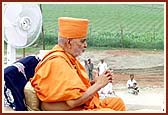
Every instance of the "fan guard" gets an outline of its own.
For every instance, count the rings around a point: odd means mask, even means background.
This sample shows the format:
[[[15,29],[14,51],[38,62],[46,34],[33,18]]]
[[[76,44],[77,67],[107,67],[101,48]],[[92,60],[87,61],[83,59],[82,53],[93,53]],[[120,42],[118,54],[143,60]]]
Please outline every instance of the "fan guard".
[[[39,35],[41,31],[42,23],[42,16],[41,11],[38,5],[36,4],[10,4],[5,6],[4,17],[4,29],[5,41],[13,47],[16,48],[23,48],[27,47],[31,45],[35,42]]]
[[[16,61],[16,48],[25,48],[31,45],[37,40],[39,35],[41,31],[42,25],[42,14],[39,5],[35,4],[6,4],[4,7],[4,39],[7,43],[7,65],[9,65]]]

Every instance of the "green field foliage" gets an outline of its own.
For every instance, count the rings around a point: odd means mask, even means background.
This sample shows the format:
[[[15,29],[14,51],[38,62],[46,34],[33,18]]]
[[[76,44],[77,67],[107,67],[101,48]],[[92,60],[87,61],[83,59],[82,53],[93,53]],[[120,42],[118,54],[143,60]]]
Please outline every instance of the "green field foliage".
[[[164,49],[164,4],[91,4],[42,4],[43,23],[44,31],[45,45],[53,45],[57,43],[58,27],[57,22],[59,17],[67,17],[86,18],[90,21],[89,25],[88,40],[87,38],[88,47],[98,47],[121,48],[135,48],[158,49]],[[42,44],[41,37],[36,43],[38,44]]]

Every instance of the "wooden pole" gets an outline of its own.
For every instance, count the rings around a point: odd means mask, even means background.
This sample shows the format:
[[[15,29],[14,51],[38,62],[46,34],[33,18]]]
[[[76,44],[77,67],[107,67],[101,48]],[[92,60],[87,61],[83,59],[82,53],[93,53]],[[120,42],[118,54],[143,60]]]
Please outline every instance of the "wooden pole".
[[[25,48],[23,48],[23,57],[25,57]]]
[[[42,26],[42,32],[41,36],[42,38],[43,50],[45,50],[45,43],[44,32],[43,23]],[[40,4],[40,7],[42,13],[42,4]]]

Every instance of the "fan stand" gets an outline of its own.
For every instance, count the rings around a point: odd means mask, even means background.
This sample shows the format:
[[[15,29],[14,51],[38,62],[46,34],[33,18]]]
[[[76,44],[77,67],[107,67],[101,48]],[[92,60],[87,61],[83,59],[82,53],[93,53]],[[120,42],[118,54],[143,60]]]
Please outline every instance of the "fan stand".
[[[7,65],[9,66],[16,61],[16,48],[13,47],[9,44],[7,44]]]

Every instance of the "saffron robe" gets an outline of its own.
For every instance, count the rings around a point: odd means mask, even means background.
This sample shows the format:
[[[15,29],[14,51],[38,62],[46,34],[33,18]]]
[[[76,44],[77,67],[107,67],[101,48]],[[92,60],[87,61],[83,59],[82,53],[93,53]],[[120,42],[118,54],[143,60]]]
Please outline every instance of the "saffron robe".
[[[65,101],[69,100],[76,99],[82,96],[83,94],[91,85],[89,81],[89,78],[84,68],[77,59],[72,56],[66,52],[58,45],[56,45],[49,53],[45,55],[45,56],[37,66],[35,70],[35,74],[33,78],[31,79],[31,83],[35,90],[39,99],[44,102],[56,102]],[[110,110],[123,111],[126,109],[124,103],[121,98],[117,97],[111,97],[101,100],[99,98],[98,93],[95,93],[95,95],[83,105],[72,110]]]

